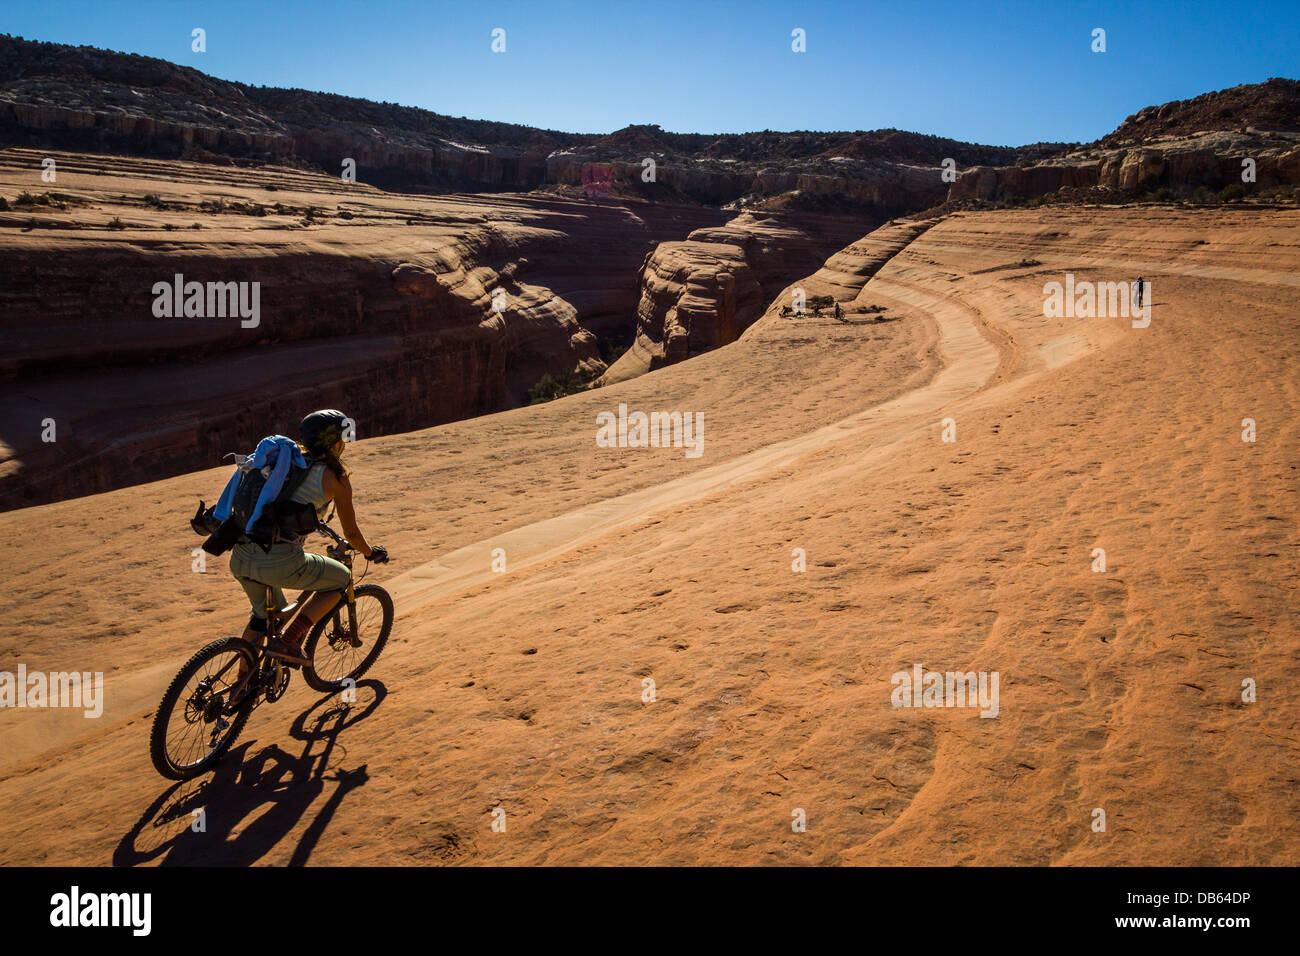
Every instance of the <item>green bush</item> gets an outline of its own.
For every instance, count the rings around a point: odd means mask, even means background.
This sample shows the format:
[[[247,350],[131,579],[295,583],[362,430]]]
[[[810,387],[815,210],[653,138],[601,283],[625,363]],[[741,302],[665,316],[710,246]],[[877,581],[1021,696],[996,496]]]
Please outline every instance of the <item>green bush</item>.
[[[583,390],[586,384],[580,376],[569,369],[554,376],[547,372],[528,392],[528,398],[529,406],[544,403]]]
[[[1243,185],[1239,184],[1230,184],[1223,189],[1219,194],[1219,201],[1226,202],[1240,201],[1245,198],[1246,191]]]
[[[108,228],[114,230],[124,230],[127,226],[120,219],[119,217],[114,217],[108,224]]]
[[[52,204],[48,194],[35,195],[23,190],[15,200],[15,205],[22,206],[44,205],[47,206]]]

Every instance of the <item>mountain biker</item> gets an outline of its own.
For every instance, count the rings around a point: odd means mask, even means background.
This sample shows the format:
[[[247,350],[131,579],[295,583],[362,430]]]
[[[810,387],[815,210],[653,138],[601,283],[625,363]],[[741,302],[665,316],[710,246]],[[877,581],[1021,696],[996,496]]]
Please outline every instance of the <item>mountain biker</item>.
[[[344,564],[323,555],[304,553],[302,537],[283,539],[278,536],[267,552],[252,541],[234,546],[229,569],[248,594],[253,611],[242,638],[256,645],[267,632],[267,586],[272,587],[277,611],[287,608],[283,587],[315,592],[281,636],[271,638],[266,655],[302,666],[311,664],[299,647],[311,627],[337,605],[350,579],[350,571]],[[291,497],[292,502],[311,504],[322,518],[331,500],[335,504],[345,538],[352,547],[375,563],[385,563],[389,558],[383,546],[370,546],[357,525],[348,470],[340,460],[346,446],[343,435],[349,419],[339,410],[327,409],[309,413],[299,425],[299,443],[311,467]]]

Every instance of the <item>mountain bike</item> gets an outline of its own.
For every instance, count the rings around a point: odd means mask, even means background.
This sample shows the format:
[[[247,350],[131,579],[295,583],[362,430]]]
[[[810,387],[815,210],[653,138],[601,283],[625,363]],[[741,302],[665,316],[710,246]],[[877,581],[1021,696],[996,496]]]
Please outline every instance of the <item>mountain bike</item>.
[[[262,703],[275,703],[289,687],[293,665],[265,655],[266,641],[280,633],[313,592],[305,591],[289,607],[276,611],[272,587],[267,587],[267,631],[253,643],[236,636],[215,640],[196,652],[174,677],[159,705],[150,734],[150,754],[155,768],[164,778],[187,780],[208,771],[235,742],[253,710]],[[338,605],[312,627],[303,644],[304,655],[312,664],[299,668],[309,688],[326,694],[355,687],[356,682],[372,666],[387,642],[395,615],[392,597],[381,587],[351,578]],[[352,569],[355,552],[344,538],[323,522],[317,529],[335,542],[326,548],[327,554]]]

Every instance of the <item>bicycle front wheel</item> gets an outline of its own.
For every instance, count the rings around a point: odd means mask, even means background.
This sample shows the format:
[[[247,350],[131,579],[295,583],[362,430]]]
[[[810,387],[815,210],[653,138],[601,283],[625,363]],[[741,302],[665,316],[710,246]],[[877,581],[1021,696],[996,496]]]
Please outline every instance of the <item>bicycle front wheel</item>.
[[[312,662],[310,667],[303,668],[303,676],[309,686],[320,692],[331,693],[345,688],[365,674],[380,654],[390,634],[394,616],[394,608],[391,596],[379,586],[366,584],[355,587],[356,633],[352,631],[347,604],[344,600],[329,614],[314,625],[304,645],[304,653]]]

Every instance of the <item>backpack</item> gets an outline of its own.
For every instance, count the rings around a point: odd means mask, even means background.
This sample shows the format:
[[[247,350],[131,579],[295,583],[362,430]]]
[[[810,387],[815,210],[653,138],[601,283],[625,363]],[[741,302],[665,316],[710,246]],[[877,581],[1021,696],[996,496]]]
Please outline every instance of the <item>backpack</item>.
[[[231,482],[238,478],[230,502],[230,513],[223,521],[215,516],[216,507],[208,508],[202,500],[190,522],[192,530],[207,537],[202,547],[208,553],[215,555],[223,554],[236,544],[256,543],[266,551],[277,541],[301,537],[318,529],[318,520],[314,506],[309,503],[292,502],[291,498],[308,474],[313,463],[309,461],[306,468],[291,461],[280,489],[273,500],[266,503],[256,521],[250,522],[272,471],[270,463],[261,469],[250,467],[250,458],[241,461]]]

